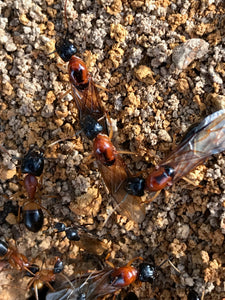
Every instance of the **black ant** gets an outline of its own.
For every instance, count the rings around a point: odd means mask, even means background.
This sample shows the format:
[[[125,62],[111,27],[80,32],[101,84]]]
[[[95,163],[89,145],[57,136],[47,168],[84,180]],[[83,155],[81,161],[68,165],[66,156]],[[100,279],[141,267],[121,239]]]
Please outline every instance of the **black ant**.
[[[79,241],[80,239],[80,237],[77,229],[72,227],[66,227],[64,223],[61,223],[59,222],[55,224],[55,229],[57,229],[57,232],[65,232],[66,235],[65,235],[63,239],[67,238],[71,241]]]

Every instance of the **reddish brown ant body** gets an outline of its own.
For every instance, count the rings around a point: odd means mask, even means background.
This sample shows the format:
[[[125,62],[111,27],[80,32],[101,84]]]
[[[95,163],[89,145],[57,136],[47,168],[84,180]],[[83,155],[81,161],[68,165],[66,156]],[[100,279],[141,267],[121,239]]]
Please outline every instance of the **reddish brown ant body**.
[[[29,268],[30,264],[27,258],[27,257],[20,253],[18,251],[15,247],[7,245],[5,242],[0,240],[0,260],[4,260],[8,262],[12,267],[18,270],[24,270],[29,271]]]
[[[115,200],[117,204],[117,210],[123,215],[132,220],[136,222],[142,222],[145,216],[145,207],[141,202],[139,197],[132,195],[128,195],[125,189],[126,185],[126,181],[131,175],[118,152],[112,143],[109,137],[103,134],[98,134],[93,143],[94,155],[96,159],[100,172],[105,183],[111,194]]]

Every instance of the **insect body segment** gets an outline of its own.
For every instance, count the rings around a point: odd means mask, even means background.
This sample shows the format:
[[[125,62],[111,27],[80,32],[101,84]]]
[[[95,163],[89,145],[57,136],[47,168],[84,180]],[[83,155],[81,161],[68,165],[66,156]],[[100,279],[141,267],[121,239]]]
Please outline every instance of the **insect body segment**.
[[[35,146],[31,148],[30,149],[27,154],[26,154],[22,160],[21,165],[21,172],[24,174],[28,173],[29,174],[35,176],[41,176],[42,172],[43,174],[44,162],[44,153]]]
[[[111,277],[112,285],[114,286],[121,287],[121,288],[129,285],[133,283],[137,278],[138,273],[137,269],[131,266],[124,266],[126,267],[117,268],[113,271],[110,277]]]

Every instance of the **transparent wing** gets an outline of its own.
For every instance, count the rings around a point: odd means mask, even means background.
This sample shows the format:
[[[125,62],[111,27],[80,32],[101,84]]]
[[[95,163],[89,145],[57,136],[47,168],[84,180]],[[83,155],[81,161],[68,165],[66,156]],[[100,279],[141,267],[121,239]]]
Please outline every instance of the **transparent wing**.
[[[65,300],[63,299],[72,300],[78,300],[80,295],[84,294],[86,300],[93,300],[97,299],[106,295],[112,294],[121,288],[112,285],[110,276],[113,270],[114,269],[103,269],[105,270],[90,272],[77,277],[73,280],[72,280],[70,284],[67,282],[60,287],[57,292],[49,292],[46,298],[48,300]]]
[[[127,194],[124,188],[125,180],[129,177],[129,173],[124,164],[121,157],[117,153],[115,163],[111,166],[107,166],[103,165],[100,161],[97,161],[99,170],[105,183],[111,194],[115,200],[116,204],[116,209],[119,214],[126,216],[129,220],[133,220],[134,222],[139,223],[143,221],[145,217],[145,205],[141,203],[141,198],[139,197]]]
[[[81,91],[77,89],[74,85],[71,85],[72,93],[77,108],[79,112],[79,115],[80,121],[84,116],[89,115],[91,116],[97,121],[102,118],[105,119],[100,121],[100,123],[103,127],[105,133],[108,133],[108,131],[106,122],[105,117],[106,115],[104,107],[99,96],[99,93],[93,81],[91,79],[90,81],[87,88]]]
[[[205,161],[209,156],[225,151],[225,110],[220,110],[206,118],[195,127],[188,132],[183,140],[171,154],[160,164],[161,166],[168,165],[174,168],[175,174],[173,181],[175,181],[189,173],[193,169],[198,165]]]

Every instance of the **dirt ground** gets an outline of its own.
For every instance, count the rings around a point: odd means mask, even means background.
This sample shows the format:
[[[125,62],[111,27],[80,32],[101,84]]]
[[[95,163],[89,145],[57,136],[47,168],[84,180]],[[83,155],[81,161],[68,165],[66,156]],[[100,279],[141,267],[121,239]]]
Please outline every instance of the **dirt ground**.
[[[139,225],[115,212],[103,228],[104,221],[113,209],[113,200],[103,184],[95,162],[88,157],[92,152],[92,144],[80,131],[77,112],[71,95],[61,96],[70,88],[66,66],[56,53],[48,54],[55,50],[55,42],[64,38],[66,34],[63,2],[51,0],[6,0],[0,2],[1,15],[0,24],[0,82],[1,86],[0,111],[0,143],[10,154],[0,151],[0,204],[3,216],[4,206],[11,198],[15,210],[1,218],[0,237],[17,247],[19,251],[45,268],[51,268],[57,255],[62,256],[65,266],[65,274],[69,276],[92,269],[102,269],[107,253],[111,253],[110,261],[116,266],[122,266],[137,255],[158,265],[168,257],[172,257],[173,264],[180,270],[180,275],[167,263],[162,266],[154,284],[133,285],[122,291],[118,299],[123,299],[128,290],[135,292],[139,299],[186,299],[191,288],[201,295],[204,290],[204,300],[225,299],[225,157],[223,153],[209,158],[207,162],[190,173],[188,177],[195,185],[191,185],[182,179],[170,188],[163,190],[154,202],[146,205],[146,217]],[[223,0],[178,1],[162,0],[102,0],[97,1],[83,0],[67,0],[68,36],[78,50],[77,55],[86,62],[95,82],[106,89],[99,90],[104,105],[112,120],[114,133],[113,142],[118,149],[137,153],[134,155],[123,155],[124,160],[133,174],[143,171],[145,175],[168,154],[180,140],[189,126],[215,111],[225,108],[224,82],[225,76],[225,6]],[[41,191],[42,206],[46,208],[44,226],[38,234],[30,232],[22,225],[18,226],[15,215],[17,201],[11,196],[22,189],[18,172],[19,160],[35,142],[45,150],[45,163]],[[0,274],[0,299],[27,299],[29,293],[26,289],[29,278],[23,278],[21,273],[7,266],[7,270],[2,270]],[[90,232],[80,229],[82,241],[69,243],[68,239],[63,239],[64,233],[55,233],[54,223],[59,221],[71,226],[83,226]],[[73,138],[49,147],[54,141],[74,136]],[[197,39],[193,49],[187,42],[191,39]],[[98,241],[97,237],[101,239],[104,245]],[[143,199],[150,197],[147,193]]]

